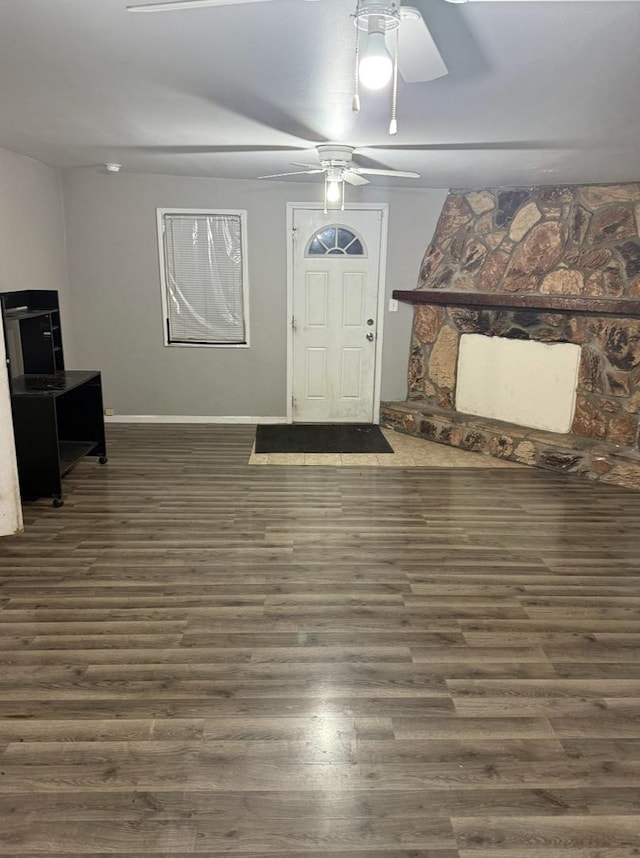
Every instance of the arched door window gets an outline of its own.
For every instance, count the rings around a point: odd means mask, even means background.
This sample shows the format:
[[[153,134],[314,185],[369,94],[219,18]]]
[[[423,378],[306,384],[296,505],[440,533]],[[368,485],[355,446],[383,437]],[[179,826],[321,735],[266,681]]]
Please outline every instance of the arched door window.
[[[306,256],[314,257],[322,255],[349,256],[365,256],[365,253],[362,240],[351,230],[345,227],[337,225],[321,228],[312,238],[307,247]]]

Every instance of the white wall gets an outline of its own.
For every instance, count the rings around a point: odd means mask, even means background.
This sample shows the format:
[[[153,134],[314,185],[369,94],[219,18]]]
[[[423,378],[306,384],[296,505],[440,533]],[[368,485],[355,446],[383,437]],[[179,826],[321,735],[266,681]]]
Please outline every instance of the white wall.
[[[430,243],[441,211],[448,193],[446,189],[396,190],[389,199],[390,207],[388,257],[386,283],[387,293],[386,308],[393,289],[412,290],[416,288],[423,255]],[[404,400],[407,394],[407,375],[414,306],[400,303],[397,314],[386,312],[385,319],[382,367],[382,399],[387,401]]]
[[[102,370],[106,405],[121,414],[240,416],[284,416],[286,412],[286,202],[318,201],[322,184],[221,180],[145,174],[107,174],[85,169],[64,171],[63,177],[69,270],[77,367]],[[250,287],[251,349],[165,348],[163,340],[155,213],[157,207],[244,209],[248,211],[248,259]],[[406,189],[389,191],[367,189],[352,192],[354,202],[386,202],[390,203],[388,289],[415,287],[420,261],[433,232],[446,192]],[[398,314],[385,314],[382,398],[405,398],[411,310],[403,306]]]
[[[58,289],[60,293],[66,352],[72,349],[72,330],[68,322],[69,312],[65,253],[64,224],[60,176],[59,171],[26,157],[0,149],[0,291],[27,289]],[[0,373],[0,533],[4,535],[16,531],[21,525],[10,403],[4,363]],[[4,341],[0,338],[0,355],[4,355]]]
[[[73,355],[73,332],[71,328],[66,259],[64,214],[60,171],[27,157],[0,148],[0,291],[28,289],[52,289],[59,290],[65,351],[65,360]]]

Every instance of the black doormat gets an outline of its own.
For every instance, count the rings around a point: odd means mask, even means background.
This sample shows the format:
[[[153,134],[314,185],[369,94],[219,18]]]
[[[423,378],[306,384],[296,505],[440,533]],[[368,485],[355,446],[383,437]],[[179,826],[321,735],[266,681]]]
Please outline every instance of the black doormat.
[[[365,424],[271,424],[258,426],[256,432],[255,453],[393,453],[393,450],[377,425]]]

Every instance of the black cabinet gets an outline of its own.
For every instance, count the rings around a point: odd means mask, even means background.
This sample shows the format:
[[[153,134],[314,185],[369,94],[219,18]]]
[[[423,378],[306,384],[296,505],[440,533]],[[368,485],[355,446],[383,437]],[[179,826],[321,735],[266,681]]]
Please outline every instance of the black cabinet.
[[[79,461],[86,456],[98,457],[102,463],[106,462],[106,450],[100,373],[88,371],[64,371],[48,377],[23,375],[12,381],[12,407],[18,469],[22,496],[26,499],[42,496],[52,496],[57,507],[62,504],[62,477]]]
[[[10,379],[23,374],[50,374],[65,370],[60,315],[57,292],[44,290],[26,290],[0,294]]]
[[[107,462],[100,372],[94,371],[65,371],[57,291],[26,290],[0,294],[7,352],[15,442],[22,499],[51,496],[55,506],[62,506],[62,477],[79,461],[86,456],[97,457],[102,464]]]

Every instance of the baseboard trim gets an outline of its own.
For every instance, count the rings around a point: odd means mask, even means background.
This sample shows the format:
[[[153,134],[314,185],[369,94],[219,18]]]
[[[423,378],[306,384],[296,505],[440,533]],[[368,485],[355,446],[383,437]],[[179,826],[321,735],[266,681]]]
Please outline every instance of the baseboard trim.
[[[185,415],[119,415],[105,416],[105,423],[156,423],[179,424],[283,424],[287,422],[285,416],[205,416],[197,415],[193,416]]]

